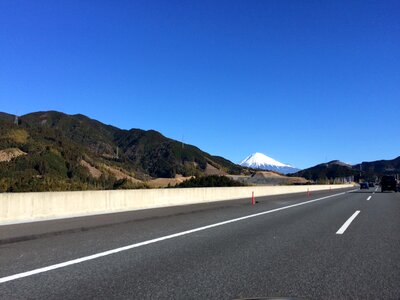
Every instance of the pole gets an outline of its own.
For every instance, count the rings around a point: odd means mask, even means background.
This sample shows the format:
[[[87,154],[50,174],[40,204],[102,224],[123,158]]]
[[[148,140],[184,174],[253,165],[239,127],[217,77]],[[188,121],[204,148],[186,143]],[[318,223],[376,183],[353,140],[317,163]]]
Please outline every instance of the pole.
[[[255,203],[254,190],[252,193],[252,205],[255,205]]]

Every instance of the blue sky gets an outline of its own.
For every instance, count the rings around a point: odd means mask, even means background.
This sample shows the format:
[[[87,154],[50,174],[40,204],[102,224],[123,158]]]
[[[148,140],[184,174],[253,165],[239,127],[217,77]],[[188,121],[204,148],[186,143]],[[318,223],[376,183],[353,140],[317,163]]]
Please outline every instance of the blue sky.
[[[79,113],[122,128],[155,129],[170,137],[195,145],[212,154],[221,155],[237,163],[252,152],[262,152],[280,161],[304,168],[329,160],[338,159],[351,163],[381,159],[391,159],[400,155],[400,1],[171,1],[72,1],[10,1],[0,0],[0,111],[21,115],[38,110],[57,110],[71,114]]]

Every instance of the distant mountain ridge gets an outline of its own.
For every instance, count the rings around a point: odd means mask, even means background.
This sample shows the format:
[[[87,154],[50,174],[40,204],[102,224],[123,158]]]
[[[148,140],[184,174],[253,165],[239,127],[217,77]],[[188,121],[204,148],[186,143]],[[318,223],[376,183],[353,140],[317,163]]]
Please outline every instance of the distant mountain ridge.
[[[235,175],[253,173],[248,168],[262,169],[305,178],[309,180],[325,182],[330,179],[347,177],[373,179],[385,174],[400,174],[400,157],[390,160],[367,162],[352,166],[339,161],[325,163],[291,174],[294,167],[279,162],[260,153],[256,153],[247,157],[242,163],[243,167],[219,156],[211,155],[194,146],[171,139],[154,130],[129,129],[125,130],[105,124],[80,114],[70,115],[54,111],[46,111],[27,114],[16,119],[14,115],[0,112],[0,192],[26,191],[74,190],[131,188],[147,188],[150,181],[158,177],[163,182],[181,182],[193,176],[230,174]]]
[[[257,152],[250,155],[240,162],[239,165],[250,168],[255,169],[265,170],[278,172],[284,174],[294,173],[299,171],[299,169],[287,164],[284,164],[272,158],[267,156],[262,153]]]
[[[348,177],[353,176],[357,174],[351,165],[342,162],[338,160],[334,160],[329,162],[320,164],[297,172],[290,175],[296,176],[303,177],[309,180],[312,180],[317,182],[321,181],[325,181],[331,179]]]
[[[366,176],[369,177],[375,176],[390,175],[396,175],[400,174],[400,155],[399,157],[389,160],[380,160],[368,162],[363,162],[359,164],[354,165],[353,167],[356,171],[360,172]]]
[[[177,176],[189,176],[205,174],[238,174],[244,169],[222,157],[209,154],[192,145],[186,144],[166,137],[154,130],[147,130],[135,129],[125,130],[103,123],[80,114],[70,115],[54,111],[44,111],[27,114],[18,118],[18,125],[15,124],[15,116],[5,113],[0,113],[0,150],[11,149],[18,149],[27,154],[7,162],[2,160],[0,171],[0,191],[14,190],[22,191],[60,189],[83,189],[114,188],[120,184],[126,184],[131,187],[133,183],[144,182],[152,178],[173,178]]]
[[[340,178],[352,177],[356,181],[362,180],[373,181],[384,175],[395,175],[400,174],[400,156],[391,160],[381,160],[369,162],[363,162],[359,164],[352,165],[336,160],[321,164],[302,170],[290,175],[303,177],[309,180],[318,181],[322,181]]]

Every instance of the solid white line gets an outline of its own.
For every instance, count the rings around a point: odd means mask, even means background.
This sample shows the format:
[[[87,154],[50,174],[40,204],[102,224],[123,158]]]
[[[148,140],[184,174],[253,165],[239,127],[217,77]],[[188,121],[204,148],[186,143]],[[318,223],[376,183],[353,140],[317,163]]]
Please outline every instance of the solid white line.
[[[346,192],[342,192],[337,194],[327,196],[320,198],[299,203],[274,209],[237,218],[201,227],[177,233],[153,239],[137,243],[114,249],[83,257],[60,263],[36,269],[29,271],[8,276],[0,278],[0,283],[4,283],[10,281],[57,269],[95,259],[139,247],[182,236],[212,228],[247,219],[283,210],[307,204],[319,201],[333,197],[346,194]]]
[[[342,226],[336,233],[337,234],[343,234],[352,222],[357,216],[360,212],[361,211],[356,211]]]
[[[367,199],[367,201],[371,199],[372,196],[369,196]]]

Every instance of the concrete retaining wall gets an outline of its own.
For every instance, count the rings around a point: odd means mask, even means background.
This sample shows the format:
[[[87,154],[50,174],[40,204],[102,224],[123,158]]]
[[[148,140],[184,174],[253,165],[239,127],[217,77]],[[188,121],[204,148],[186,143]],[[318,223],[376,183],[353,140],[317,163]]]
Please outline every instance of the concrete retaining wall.
[[[4,193],[0,194],[0,224],[6,224],[41,220],[89,215],[169,206],[248,198],[250,202],[252,192],[254,191],[256,197],[262,196],[294,193],[321,190],[345,188],[353,186],[349,184],[347,185],[323,185],[301,186],[265,186],[243,187],[201,188],[169,189],[129,190],[91,191],[61,192],[23,193]]]

